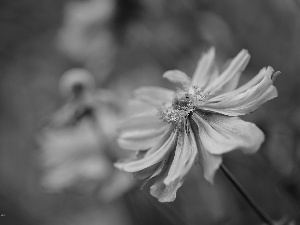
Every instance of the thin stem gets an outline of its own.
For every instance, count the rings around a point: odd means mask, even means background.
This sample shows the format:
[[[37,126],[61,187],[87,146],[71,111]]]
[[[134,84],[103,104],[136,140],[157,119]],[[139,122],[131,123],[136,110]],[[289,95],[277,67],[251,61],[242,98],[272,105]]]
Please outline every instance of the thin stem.
[[[234,176],[224,164],[221,164],[220,168],[224,173],[226,176],[234,186],[245,199],[252,208],[262,220],[266,223],[270,225],[274,225],[274,223],[272,220],[255,201],[249,194],[245,189]]]

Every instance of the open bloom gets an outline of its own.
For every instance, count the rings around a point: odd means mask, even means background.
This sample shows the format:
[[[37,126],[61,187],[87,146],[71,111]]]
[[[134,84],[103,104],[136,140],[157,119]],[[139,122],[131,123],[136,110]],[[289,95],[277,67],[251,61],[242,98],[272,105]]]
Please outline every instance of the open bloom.
[[[199,161],[203,169],[203,175],[208,181],[212,182],[215,173],[222,161],[222,154],[239,148],[245,153],[253,153],[257,151],[264,140],[264,133],[254,124],[242,120],[238,117],[252,112],[265,102],[277,96],[277,91],[273,84],[273,80],[278,74],[270,67],[264,68],[252,79],[247,83],[237,88],[240,76],[251,57],[246,50],[242,50],[227,66],[221,73],[214,61],[216,51],[212,48],[201,57],[192,80],[183,72],[176,70],[166,72],[163,77],[182,86],[176,91],[158,87],[143,87],[135,91],[135,97],[130,104],[138,111],[122,124],[118,141],[121,147],[125,149],[138,151],[135,159],[115,164],[120,169],[132,173],[138,178],[153,182],[149,192],[161,202],[175,201],[177,189],[182,185],[184,178],[195,162]]]

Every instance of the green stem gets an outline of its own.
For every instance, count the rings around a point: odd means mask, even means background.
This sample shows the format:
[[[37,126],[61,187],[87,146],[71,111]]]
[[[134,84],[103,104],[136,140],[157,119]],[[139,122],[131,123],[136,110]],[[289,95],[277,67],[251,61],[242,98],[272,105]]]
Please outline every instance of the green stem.
[[[255,201],[249,194],[245,189],[234,176],[224,164],[221,164],[220,168],[226,176],[234,186],[245,199],[252,208],[262,220],[266,223],[270,225],[274,225],[274,223],[272,220]]]

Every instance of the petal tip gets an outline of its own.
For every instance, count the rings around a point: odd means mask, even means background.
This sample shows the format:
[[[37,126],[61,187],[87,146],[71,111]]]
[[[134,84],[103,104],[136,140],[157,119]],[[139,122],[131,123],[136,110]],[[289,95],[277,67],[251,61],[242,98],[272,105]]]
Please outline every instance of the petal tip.
[[[150,194],[158,199],[158,201],[162,203],[169,202],[174,202],[176,198],[176,190],[174,191],[169,192],[165,192],[164,188],[160,189],[156,189],[158,188],[155,186],[151,186],[150,189]],[[166,187],[165,185],[164,187]]]
[[[215,51],[215,47],[213,46],[211,46],[207,51],[208,54],[213,54],[214,56],[216,49]]]
[[[179,70],[170,70],[168,71],[163,74],[163,78],[165,78],[169,80],[170,82],[182,84],[186,84],[190,82],[190,80],[188,76],[183,72]]]
[[[166,77],[170,76],[170,74],[171,74],[177,71],[178,70],[170,70],[166,71],[163,75],[163,78],[168,78]]]
[[[123,171],[123,163],[119,162],[115,162],[113,165],[114,167],[122,171]]]
[[[271,75],[271,78],[274,83],[275,80],[281,73],[282,72],[278,71],[274,73]]]
[[[242,49],[238,54],[236,57],[237,58],[243,58],[244,62],[244,64],[248,64],[249,60],[250,60],[251,56],[248,51],[247,49]]]
[[[209,184],[213,185],[214,183],[214,176],[203,175],[205,176],[203,177],[207,180]]]

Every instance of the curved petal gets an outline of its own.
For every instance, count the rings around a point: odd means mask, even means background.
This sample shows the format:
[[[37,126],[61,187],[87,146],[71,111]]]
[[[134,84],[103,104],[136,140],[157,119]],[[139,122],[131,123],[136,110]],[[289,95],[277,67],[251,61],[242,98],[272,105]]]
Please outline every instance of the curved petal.
[[[199,132],[200,140],[204,150],[208,151],[209,153],[218,155],[237,149],[241,149],[245,153],[255,153],[259,149],[261,145],[264,140],[264,135],[260,129],[256,125],[252,123],[246,122],[237,117],[228,117],[228,116],[212,114],[212,115],[201,116],[196,113],[195,112],[192,118],[198,126]]]
[[[142,180],[147,179],[152,176],[151,175],[155,173],[155,171],[161,166],[158,164],[154,164],[156,165],[153,165],[143,170],[142,170],[135,172],[132,173],[132,177],[135,179],[139,179]]]
[[[167,163],[169,159],[169,157],[165,157],[165,159],[161,162],[153,165],[143,170],[142,170],[135,172],[131,173],[133,174],[133,178],[142,179],[146,180],[143,184],[144,187],[152,178],[159,176],[163,171],[164,173],[165,168],[168,166]]]
[[[238,85],[242,71],[237,73],[235,73],[237,74],[228,81],[228,82],[223,85],[221,89],[220,89],[216,92],[214,92],[215,94],[226,93],[228,92],[236,89]],[[227,68],[230,64],[232,60],[229,60],[224,67]]]
[[[139,116],[135,116],[130,118],[122,124],[120,125],[119,130],[120,134],[118,139],[118,143],[120,147],[128,150],[145,150],[150,148],[155,145],[169,126],[169,125],[160,120],[152,111],[147,113],[139,114]]]
[[[134,172],[142,170],[151,166],[159,162],[163,161],[167,154],[173,149],[176,142],[177,135],[177,131],[176,131],[171,133],[169,132],[166,133],[165,138],[167,135],[169,139],[161,141],[164,143],[159,143],[151,149],[148,151],[152,153],[147,155],[145,155],[142,159],[136,160],[130,162],[122,163],[116,163],[115,166],[122,170],[129,172]]]
[[[182,184],[182,180],[177,180],[170,185],[168,185],[164,184],[163,179],[164,178],[161,178],[150,187],[150,194],[157,198],[159,202],[170,202],[174,201],[176,197],[176,193],[178,189]]]
[[[190,123],[196,124],[196,127],[193,127],[193,128],[195,135],[195,140],[198,151],[198,158],[201,168],[202,166],[203,174],[204,178],[211,183],[213,183],[214,177],[216,172],[220,166],[222,162],[222,156],[220,155],[211,154],[205,147],[202,142],[201,137],[202,133],[201,132],[202,129],[197,120],[197,117],[195,120],[195,115],[193,115],[192,122]]]
[[[237,83],[242,71],[244,70],[248,63],[250,59],[250,55],[248,54],[247,50],[243,49],[230,63],[226,69],[222,72],[218,78],[205,89],[205,91],[212,93],[212,94],[226,91],[230,91],[231,89],[236,87]]]
[[[197,86],[203,88],[207,87],[208,85],[216,79],[218,75],[218,71],[214,61],[215,59],[215,50],[212,46],[207,52],[203,54],[199,61],[195,72],[192,79],[192,85]]]
[[[134,151],[142,150],[146,150],[154,146],[157,142],[160,139],[167,128],[165,127],[158,129],[152,129],[140,131],[124,132],[117,140],[120,147],[127,150],[136,150]]]
[[[178,138],[177,145],[174,158],[166,179],[165,178],[164,183],[166,186],[171,185],[175,182],[176,184],[176,180],[181,180],[188,172],[191,168],[194,163],[195,159],[197,155],[197,148],[193,132],[190,128],[188,135],[186,131],[180,141],[180,137]]]
[[[143,170],[139,171],[133,174],[142,174],[146,175],[148,173],[145,171],[148,171],[149,176],[144,178],[145,179],[146,179],[143,183],[142,188],[146,185],[152,180],[156,181],[159,180],[162,175],[163,174],[164,174],[167,167],[168,167],[168,163],[169,159],[170,156],[167,156],[163,161],[152,166]],[[149,172],[152,172],[150,175]],[[152,169],[149,169],[150,168]]]
[[[130,117],[122,123],[120,125],[118,130],[121,132],[124,132],[128,130],[142,130],[151,128],[153,129],[154,128],[158,129],[164,126],[166,126],[166,123],[159,119],[159,118],[157,115],[157,110],[153,111],[149,111],[145,113],[143,113]]]
[[[166,169],[163,175],[161,175],[159,179],[151,186],[150,190],[151,194],[157,198],[161,202],[170,202],[175,200],[177,191],[181,186],[183,184],[184,178],[189,171],[193,165],[196,157],[198,153],[195,138],[192,130],[190,129],[183,134],[179,135],[176,149],[174,157],[172,162],[169,166],[169,169]],[[190,126],[188,123],[188,129]]]
[[[226,115],[231,116],[235,116],[244,115],[252,112],[264,103],[269,100],[278,96],[277,91],[273,84],[272,76],[273,70],[270,66],[269,68],[263,70],[258,74],[256,78],[251,81],[250,80],[250,84],[256,84],[248,89],[245,88],[249,87],[249,84],[246,84],[234,91],[212,98],[205,102],[202,102],[200,108],[204,110],[217,112]]]
[[[199,156],[199,162],[203,170],[203,175],[205,179],[211,183],[213,183],[215,174],[216,172],[219,168],[222,162],[222,158],[220,155],[216,155],[212,154],[207,151],[203,150],[205,151],[200,151]]]
[[[153,87],[149,86],[147,87],[142,87],[134,91],[134,94],[135,98],[143,101],[147,103],[157,107],[161,107],[164,103],[165,104],[171,103],[174,95],[174,91],[165,88],[159,87]]]
[[[163,76],[163,78],[165,78],[174,83],[178,83],[184,85],[186,85],[190,83],[190,79],[189,78],[186,74],[181,71],[177,70],[171,70],[166,72],[165,72]]]
[[[157,107],[156,107],[141,100],[137,99],[132,99],[130,100],[129,101],[126,110],[127,115],[132,116],[137,116],[142,113],[148,113],[150,111],[154,112],[155,109],[155,115],[157,112]]]
[[[218,95],[209,100],[213,102],[214,102],[222,100],[229,97],[233,97],[236,96],[236,95],[246,91],[259,83],[263,80],[264,76],[268,76],[267,74],[271,73],[272,75],[273,71],[272,67],[267,67],[269,68],[264,68],[260,70],[260,72],[249,81],[235,90],[234,90],[230,92]]]

